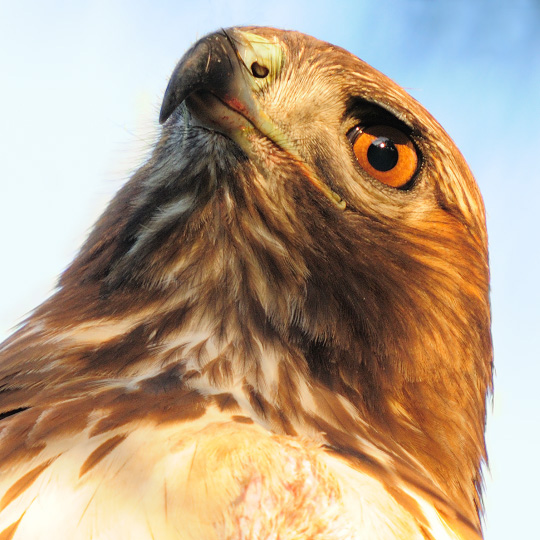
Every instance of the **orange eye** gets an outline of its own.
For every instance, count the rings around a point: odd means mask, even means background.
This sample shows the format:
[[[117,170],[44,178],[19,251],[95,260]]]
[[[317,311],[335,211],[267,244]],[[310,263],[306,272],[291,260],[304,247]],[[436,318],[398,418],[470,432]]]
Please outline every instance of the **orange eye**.
[[[398,188],[405,186],[412,178],[418,166],[418,157],[412,141],[402,131],[389,126],[377,125],[364,128],[359,126],[353,130],[351,139],[355,156],[360,166],[375,179],[391,187]]]

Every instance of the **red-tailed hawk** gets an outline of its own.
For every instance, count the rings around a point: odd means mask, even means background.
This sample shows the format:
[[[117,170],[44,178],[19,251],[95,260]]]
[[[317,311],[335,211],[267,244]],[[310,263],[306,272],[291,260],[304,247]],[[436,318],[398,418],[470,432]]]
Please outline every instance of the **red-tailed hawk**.
[[[219,31],[197,42],[175,68],[161,107],[162,134],[151,157],[115,197],[59,283],[58,289],[0,349],[0,539],[325,539],[478,539],[486,398],[492,374],[486,230],[482,200],[467,164],[439,124],[401,88],[347,51],[298,33],[262,27]]]

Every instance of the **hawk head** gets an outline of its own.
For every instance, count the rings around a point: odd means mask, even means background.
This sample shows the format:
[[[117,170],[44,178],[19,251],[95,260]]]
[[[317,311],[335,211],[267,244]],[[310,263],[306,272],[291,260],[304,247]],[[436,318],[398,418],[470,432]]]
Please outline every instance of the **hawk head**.
[[[478,523],[486,398],[492,379],[487,243],[482,199],[465,161],[441,126],[406,92],[382,74],[344,50],[299,33],[252,27],[219,31],[198,41],[174,69],[161,109],[162,134],[151,157],[115,197],[71,266],[62,276],[57,293],[39,309],[5,347],[2,374],[12,392],[9,407],[15,412],[76,401],[82,408],[68,412],[89,423],[103,389],[109,383],[119,392],[138,386],[137,405],[103,408],[113,426],[124,425],[135,417],[189,415],[211,396],[229,395],[249,418],[273,433],[314,440],[353,461],[376,464],[381,475],[389,469],[447,501],[472,523]],[[155,392],[167,394],[167,410],[155,406]],[[153,380],[143,395],[139,381]],[[189,393],[176,400],[179,385]]]

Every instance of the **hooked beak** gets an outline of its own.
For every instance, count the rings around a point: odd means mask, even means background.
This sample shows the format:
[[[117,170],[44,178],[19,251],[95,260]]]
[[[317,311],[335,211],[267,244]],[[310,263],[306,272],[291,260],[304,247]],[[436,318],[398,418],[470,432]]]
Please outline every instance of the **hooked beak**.
[[[289,138],[261,107],[257,95],[277,78],[283,68],[283,50],[279,42],[248,32],[233,28],[212,34],[197,42],[183,57],[174,70],[165,93],[159,117],[160,123],[165,123],[179,106],[185,102],[196,125],[222,133],[232,139],[249,155],[252,151],[248,137],[249,133],[257,130],[283,150],[295,161],[304,176],[335,205],[342,210],[346,207],[345,201],[327,186],[304,161]]]

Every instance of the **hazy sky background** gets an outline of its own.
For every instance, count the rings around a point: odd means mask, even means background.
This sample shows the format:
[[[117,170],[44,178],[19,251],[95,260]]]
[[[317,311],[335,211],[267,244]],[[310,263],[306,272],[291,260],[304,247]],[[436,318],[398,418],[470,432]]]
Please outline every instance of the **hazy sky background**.
[[[6,337],[15,324],[52,291],[57,276],[68,264],[107,202],[145,157],[158,131],[157,117],[163,92],[175,63],[194,40],[217,28],[245,24],[269,25],[303,31],[348,49],[394,79],[429,109],[455,140],[471,166],[486,200],[491,249],[493,325],[496,359],[495,399],[487,430],[491,469],[486,474],[486,540],[533,538],[537,531],[540,431],[538,384],[540,377],[540,323],[538,207],[540,192],[540,2],[536,0],[477,1],[473,0],[297,1],[165,1],[153,0],[51,1],[0,0],[0,239],[3,253],[0,263],[0,338]]]

